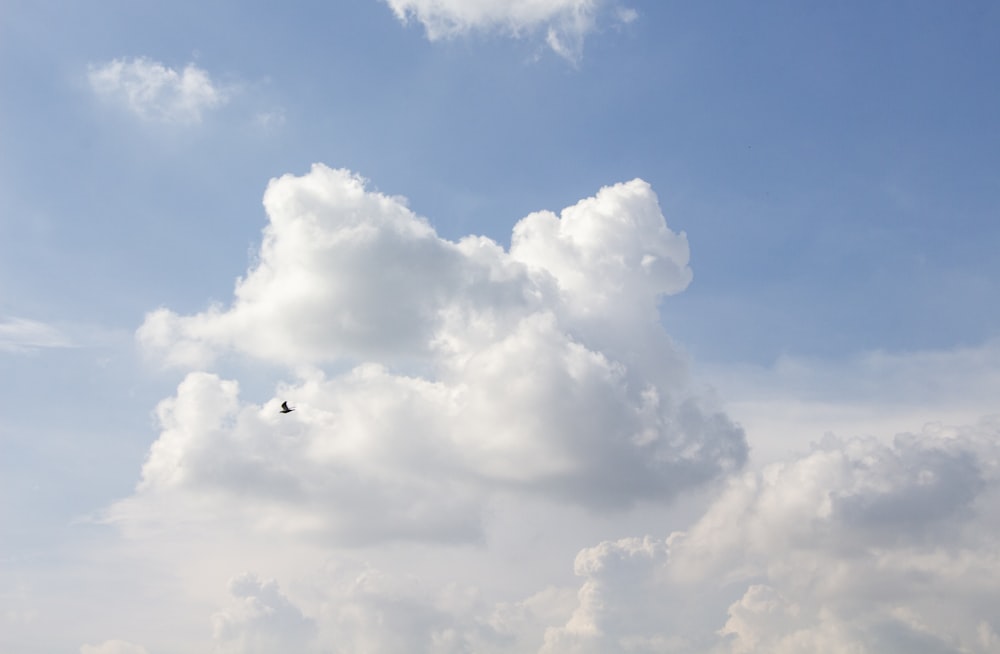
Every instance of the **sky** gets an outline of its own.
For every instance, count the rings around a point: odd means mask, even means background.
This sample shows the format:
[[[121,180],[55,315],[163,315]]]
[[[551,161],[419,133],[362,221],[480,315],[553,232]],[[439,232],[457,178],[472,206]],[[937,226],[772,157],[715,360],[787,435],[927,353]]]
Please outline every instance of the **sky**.
[[[683,3],[635,0],[347,0],[331,3],[8,0],[0,11],[0,431],[0,652],[105,654],[426,653],[986,653],[1000,650],[1000,287],[1000,9],[991,2]]]

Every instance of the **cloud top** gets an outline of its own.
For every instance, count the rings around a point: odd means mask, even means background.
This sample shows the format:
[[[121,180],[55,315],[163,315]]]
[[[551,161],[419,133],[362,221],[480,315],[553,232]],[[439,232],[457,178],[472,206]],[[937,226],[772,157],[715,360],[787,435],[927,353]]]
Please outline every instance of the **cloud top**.
[[[204,366],[220,352],[234,351],[273,363],[314,365],[355,357],[392,364],[411,357],[438,358],[451,363],[488,342],[499,342],[527,317],[549,314],[561,321],[610,324],[647,330],[656,322],[656,305],[662,296],[682,291],[691,280],[687,238],[668,229],[650,185],[640,179],[602,189],[597,195],[557,214],[539,211],[515,225],[510,253],[488,238],[471,236],[455,242],[439,238],[428,222],[411,211],[403,199],[368,190],[366,180],[348,171],[318,164],[305,176],[288,175],[270,182],[263,201],[268,217],[257,265],[236,283],[233,304],[185,317],[163,308],[148,315],[138,334],[140,342],[175,365]],[[616,339],[624,343],[632,339],[622,333]]]

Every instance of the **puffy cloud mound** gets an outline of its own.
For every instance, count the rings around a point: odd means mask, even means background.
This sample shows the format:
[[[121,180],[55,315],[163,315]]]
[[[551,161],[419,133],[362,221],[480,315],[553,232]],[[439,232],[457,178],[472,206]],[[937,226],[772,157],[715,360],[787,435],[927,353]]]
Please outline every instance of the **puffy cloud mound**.
[[[413,17],[423,25],[430,40],[452,37],[474,31],[497,31],[516,36],[545,29],[547,44],[558,54],[572,61],[580,57],[585,37],[595,29],[600,6],[606,3],[597,0],[386,0],[397,17],[404,23]],[[635,12],[620,7],[615,14],[618,21],[629,22],[635,19]]]
[[[234,605],[213,615],[214,638],[219,646],[218,652],[230,654],[267,654],[280,651],[303,652],[316,633],[315,622],[309,618],[281,592],[276,582],[272,580],[262,582],[255,576],[248,573],[231,580],[229,589],[234,601]]]
[[[296,414],[278,416],[276,399],[259,405],[241,401],[236,383],[206,372],[192,372],[157,412],[163,431],[151,450],[137,495],[115,507],[119,518],[136,519],[153,502],[160,517],[181,506],[185,515],[222,513],[244,517],[259,527],[315,533],[341,541],[363,542],[385,538],[464,540],[477,536],[484,500],[498,490],[526,493],[595,508],[626,507],[639,500],[660,500],[742,466],[747,450],[743,433],[709,399],[691,392],[682,362],[658,322],[656,304],[663,295],[683,290],[691,278],[686,238],[668,229],[651,188],[640,179],[607,188],[559,214],[536,212],[515,225],[510,252],[485,237],[443,240],[400,199],[370,191],[357,175],[317,165],[304,177],[285,176],[270,183],[263,200],[269,216],[257,265],[237,282],[233,304],[184,317],[163,308],[150,314],[138,332],[139,342],[173,364],[203,367],[220,353],[297,368],[299,379],[279,390],[300,407]]]
[[[576,573],[584,578],[575,612],[565,625],[547,631],[545,652],[633,651],[638,652],[847,652],[993,652],[1000,641],[1000,564],[1000,420],[992,418],[974,427],[900,436],[890,446],[871,439],[826,440],[804,456],[737,477],[693,527],[664,539],[625,539],[586,549],[577,557]]]
[[[227,91],[213,83],[207,72],[193,64],[188,64],[181,72],[144,57],[130,59],[116,59],[100,65],[91,65],[88,72],[88,80],[93,91],[98,95],[121,104],[141,118],[154,121],[181,124],[195,124],[200,122],[204,111],[221,106],[229,99]]]
[[[293,599],[280,591],[274,581],[260,582],[256,576],[245,572],[229,583],[234,600],[228,608],[214,613],[215,639],[219,652],[245,654],[286,651],[299,652],[397,654],[417,652],[440,654],[521,652],[537,650],[546,620],[567,614],[569,594],[549,588],[522,601],[494,603],[487,601],[476,587],[461,583],[432,584],[412,574],[400,574],[349,560],[331,560],[313,573],[308,580],[297,584],[299,592]]]

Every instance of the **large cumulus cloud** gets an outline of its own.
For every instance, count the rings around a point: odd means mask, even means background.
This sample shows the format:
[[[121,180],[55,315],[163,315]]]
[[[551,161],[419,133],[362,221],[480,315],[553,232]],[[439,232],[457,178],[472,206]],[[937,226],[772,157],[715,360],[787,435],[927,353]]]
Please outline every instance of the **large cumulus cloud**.
[[[668,228],[651,187],[640,179],[608,187],[560,213],[537,212],[516,223],[509,251],[487,238],[471,236],[454,243],[442,238],[401,199],[374,192],[355,174],[316,165],[307,175],[273,180],[263,198],[269,219],[256,265],[237,283],[232,303],[185,317],[164,308],[149,314],[137,335],[142,346],[166,362],[193,370],[157,411],[162,432],[150,452],[136,496],[119,504],[112,513],[128,523],[154,511],[159,520],[174,510],[188,516],[223,514],[263,528],[309,533],[346,543],[398,538],[467,540],[478,537],[483,507],[494,492],[516,492],[599,509],[672,499],[681,491],[741,467],[748,449],[742,432],[709,397],[692,392],[683,362],[657,320],[660,297],[683,290],[691,279],[686,238]],[[277,399],[257,404],[240,398],[238,383],[210,371],[219,355],[296,370],[278,391],[300,408],[288,417],[277,415]]]

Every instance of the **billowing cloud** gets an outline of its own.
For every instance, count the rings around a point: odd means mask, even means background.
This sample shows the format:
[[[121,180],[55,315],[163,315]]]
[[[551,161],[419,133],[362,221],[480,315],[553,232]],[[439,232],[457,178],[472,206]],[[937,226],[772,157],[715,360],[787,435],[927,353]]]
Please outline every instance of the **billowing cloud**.
[[[315,622],[303,614],[300,609],[283,594],[274,580],[261,581],[255,575],[247,573],[231,580],[229,589],[234,601],[231,606],[215,614],[213,620],[214,637],[220,654],[268,654],[281,651],[305,652],[308,645],[315,637],[316,629]]]
[[[226,103],[229,95],[228,91],[212,81],[208,73],[194,64],[189,64],[179,71],[152,60],[141,57],[132,59],[116,59],[106,63],[91,65],[88,72],[88,80],[92,89],[98,96],[119,104],[143,119],[160,122],[183,124],[195,124],[200,122],[205,111],[214,109]]]
[[[622,539],[583,550],[577,558],[576,573],[585,579],[571,620],[547,631],[545,652],[724,652],[729,653],[831,651],[872,652],[995,652],[1000,621],[1000,536],[1000,467],[1000,420],[990,418],[973,427],[899,436],[890,446],[868,438],[842,440],[831,437],[803,456],[737,477],[697,523],[664,539]]]
[[[975,426],[901,434],[890,445],[871,438],[827,439],[800,456],[735,476],[689,528],[663,536],[627,537],[604,541],[580,550],[571,566],[581,583],[575,588],[545,586],[545,578],[518,599],[501,598],[465,582],[459,568],[434,577],[421,577],[427,566],[403,566],[412,571],[403,575],[338,557],[300,583],[297,604],[285,599],[269,602],[309,626],[310,644],[318,651],[400,653],[407,651],[564,654],[728,654],[824,652],[988,654],[1000,644],[1000,433],[1000,418],[987,418]],[[253,597],[263,594],[262,585],[250,576]]]
[[[711,400],[690,390],[683,364],[657,320],[657,300],[685,288],[690,279],[686,238],[668,229],[651,188],[641,180],[615,185],[561,212],[530,214],[515,226],[509,252],[486,237],[443,240],[400,199],[369,191],[357,175],[317,165],[305,177],[286,176],[271,183],[263,199],[269,217],[258,262],[236,285],[234,302],[186,317],[163,308],[150,314],[137,334],[141,345],[173,364],[204,367],[220,354],[295,368],[298,379],[278,389],[300,409],[287,417],[277,414],[277,398],[258,405],[240,398],[238,384],[208,372],[194,371],[157,410],[162,432],[152,449],[136,496],[116,506],[115,515],[127,523],[157,505],[156,516],[166,516],[162,501],[189,515],[215,511],[245,518],[257,527],[308,533],[346,543],[398,538],[469,540],[480,534],[483,509],[494,492],[516,492],[603,510],[674,498],[681,491],[739,468],[747,456],[744,435]]]
[[[261,582],[254,574],[241,574],[230,582],[231,605],[213,615],[215,641],[219,652],[241,654],[286,651],[346,654],[365,651],[374,654],[400,654],[406,652],[425,652],[437,654],[523,652],[537,650],[547,621],[556,618],[564,619],[570,607],[571,594],[550,587],[519,601],[489,602],[475,586],[456,581],[436,585],[412,574],[398,574],[366,564],[344,560],[331,562],[298,584],[298,594],[294,599],[283,593],[274,581]]]
[[[652,189],[641,179],[611,186],[557,213],[540,210],[515,223],[509,249],[483,237],[444,240],[401,199],[375,192],[351,172],[317,165],[306,175],[273,180],[263,198],[268,217],[258,258],[236,285],[232,300],[189,316],[163,308],[150,313],[136,336],[147,354],[186,371],[175,393],[156,407],[159,429],[134,495],[115,504],[107,515],[132,536],[151,528],[181,541],[192,523],[222,548],[241,540],[255,544],[241,570],[276,566],[282,586],[244,575],[231,585],[231,603],[213,616],[220,651],[247,652],[284,647],[299,651],[474,652],[736,654],[761,651],[952,652],[986,654],[1000,643],[1000,537],[1000,420],[885,437],[826,438],[751,471],[741,471],[748,452],[742,430],[704,393],[694,391],[683,361],[659,323],[658,302],[691,282],[686,238],[668,227]],[[568,571],[562,583],[525,574],[517,584],[498,581],[564,528],[573,533],[555,545]],[[721,479],[702,511],[668,527],[658,520],[678,493]],[[282,371],[288,377],[261,399],[224,370]],[[902,378],[914,363],[889,357],[870,364]],[[294,565],[274,563],[268,542],[303,553]],[[461,558],[478,579],[470,582],[456,568]],[[286,416],[276,411],[283,398],[298,408]],[[956,355],[972,371],[980,356]],[[365,564],[352,564],[347,552],[364,552]]]
[[[546,42],[556,53],[570,60],[576,60],[580,57],[586,36],[596,28],[603,0],[386,0],[394,13],[403,23],[413,18],[423,25],[430,40],[452,37],[475,31],[496,31],[516,37],[544,30]],[[621,22],[630,22],[637,17],[634,11],[619,7],[615,15]]]

